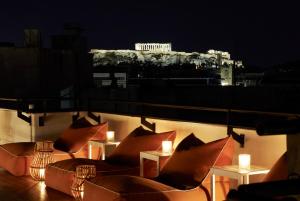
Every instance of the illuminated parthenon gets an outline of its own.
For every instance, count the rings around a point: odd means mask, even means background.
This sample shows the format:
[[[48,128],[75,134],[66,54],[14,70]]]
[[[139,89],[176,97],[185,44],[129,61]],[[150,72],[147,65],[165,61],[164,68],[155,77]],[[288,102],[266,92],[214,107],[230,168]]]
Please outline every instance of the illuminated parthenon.
[[[140,51],[160,51],[167,52],[172,51],[171,47],[171,43],[136,43],[135,46],[135,50]]]

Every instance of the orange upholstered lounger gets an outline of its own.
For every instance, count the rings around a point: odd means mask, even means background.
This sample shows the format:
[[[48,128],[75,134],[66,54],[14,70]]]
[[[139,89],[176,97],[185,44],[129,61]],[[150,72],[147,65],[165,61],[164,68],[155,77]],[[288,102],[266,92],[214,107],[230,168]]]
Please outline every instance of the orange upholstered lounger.
[[[93,125],[88,122],[85,118],[81,118],[74,122],[70,127],[63,131],[62,135],[54,143],[55,148],[53,154],[54,161],[57,161],[72,158],[84,158],[88,156],[87,147],[87,142],[93,139],[104,140],[106,135],[105,134],[107,130],[107,123],[102,123],[97,125]],[[21,176],[29,174],[29,169],[33,157],[35,142],[19,142],[6,144],[0,146],[0,166],[8,171],[12,174],[16,176]]]
[[[61,161],[48,165],[46,169],[45,182],[48,188],[49,187],[65,193],[71,195],[71,188],[74,178],[75,174],[76,166],[81,165],[86,165],[91,164],[96,165],[97,175],[101,176],[108,175],[126,175],[139,175],[139,155],[141,151],[150,150],[157,150],[161,149],[161,144],[163,140],[169,140],[174,141],[176,135],[176,131],[172,131],[161,133],[157,133],[147,130],[146,131],[143,127],[139,127],[135,129],[124,139],[121,142],[111,154],[105,161],[101,160],[77,159],[73,159]]]
[[[234,147],[233,141],[230,137],[222,139],[205,144],[201,141],[191,134],[178,145],[175,151],[161,171],[160,176],[154,180],[147,179],[141,177],[121,175],[117,176],[99,176],[89,181],[85,181],[84,188],[84,194],[83,201],[154,201],[203,201],[210,200],[209,188],[210,184],[208,173],[211,167],[218,165],[228,165],[232,163],[232,159]],[[219,178],[216,180],[217,200],[224,200],[225,196],[229,189],[229,181]]]

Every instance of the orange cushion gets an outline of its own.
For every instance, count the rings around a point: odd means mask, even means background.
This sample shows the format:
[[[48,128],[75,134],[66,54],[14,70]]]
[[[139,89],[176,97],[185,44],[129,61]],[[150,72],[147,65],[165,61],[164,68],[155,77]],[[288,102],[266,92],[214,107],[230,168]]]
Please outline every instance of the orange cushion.
[[[85,118],[81,118],[73,124],[70,127],[63,131],[62,135],[54,142],[54,146],[56,149],[71,153],[76,152],[80,149],[85,145],[86,145],[89,140],[105,140],[106,133],[107,129],[108,126],[106,122],[97,125],[93,125],[88,122]]]
[[[201,140],[197,139],[193,134],[191,134],[181,142],[176,150],[165,165],[162,170],[157,180],[174,187],[181,189],[192,188],[199,185],[205,178],[209,172],[210,168],[216,165],[228,165],[232,163],[232,159],[234,147],[233,140],[229,137],[204,144]],[[185,149],[182,149],[182,144],[185,144]],[[187,147],[188,143],[191,147]]]
[[[270,171],[265,177],[263,181],[266,182],[280,180],[284,180],[288,179],[288,168],[287,153],[285,152],[276,162],[273,166]]]
[[[139,127],[134,130],[124,139],[122,141],[111,154],[107,159],[108,162],[121,164],[132,165],[136,166],[139,165],[139,156],[141,151],[161,150],[161,145],[163,140],[169,140],[174,141],[174,140],[176,136],[176,132],[175,131],[171,131],[162,133],[157,133],[147,130],[146,131],[143,127]]]
[[[192,132],[191,134],[182,140],[177,146],[175,150],[175,152],[178,152],[190,150],[191,148],[200,146],[204,144],[205,144],[202,140],[198,139]]]
[[[79,165],[96,165],[97,175],[100,177],[104,175],[124,174],[129,175],[139,175],[139,167],[133,167],[111,164],[101,160],[94,160],[88,159],[78,158],[76,159],[72,159],[60,161],[48,165],[46,169],[45,176],[45,182],[48,188],[49,187],[65,193],[71,195],[71,187],[74,179],[76,167]]]
[[[84,117],[82,117],[78,119],[73,122],[70,126],[72,128],[84,128],[89,127],[94,125]]]

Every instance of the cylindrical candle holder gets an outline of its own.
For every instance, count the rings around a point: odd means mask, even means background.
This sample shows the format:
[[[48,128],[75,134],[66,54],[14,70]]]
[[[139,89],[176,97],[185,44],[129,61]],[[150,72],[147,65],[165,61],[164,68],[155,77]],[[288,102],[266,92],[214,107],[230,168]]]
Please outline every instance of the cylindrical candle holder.
[[[30,174],[35,180],[42,181],[45,179],[45,171],[46,167],[48,164],[53,162],[53,156],[52,158],[53,148],[53,142],[51,141],[39,141],[41,142],[36,142],[33,159],[29,170],[30,172]]]
[[[74,180],[72,185],[71,190],[73,196],[76,200],[80,201],[83,199],[84,193],[84,181],[90,178],[92,178],[96,176],[96,166],[94,165],[80,165],[76,167],[76,172]]]

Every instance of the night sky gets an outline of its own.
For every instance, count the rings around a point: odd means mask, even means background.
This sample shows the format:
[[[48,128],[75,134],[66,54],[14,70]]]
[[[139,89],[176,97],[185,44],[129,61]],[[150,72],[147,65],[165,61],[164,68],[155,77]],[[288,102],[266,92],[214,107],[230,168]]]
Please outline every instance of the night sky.
[[[198,0],[170,1],[165,0],[139,1],[105,1],[87,0],[83,1],[43,0],[36,1],[32,0],[20,1],[13,0],[0,2],[0,41],[15,42],[18,46],[22,45],[24,28],[37,28],[41,30],[45,46],[49,45],[48,37],[54,34],[62,33],[63,24],[71,22],[79,23],[85,30],[85,35],[87,36],[90,48],[109,49],[134,49],[134,42],[171,42],[174,50],[191,52],[190,51],[204,52],[209,49],[216,49],[230,52],[235,59],[240,59],[249,64],[267,66],[282,63],[289,61],[299,60],[300,52],[300,13],[296,4],[286,1],[280,4],[274,1],[270,3],[263,1],[259,3],[252,1],[248,3],[244,1],[232,3],[225,1],[210,3]]]

